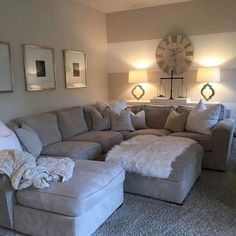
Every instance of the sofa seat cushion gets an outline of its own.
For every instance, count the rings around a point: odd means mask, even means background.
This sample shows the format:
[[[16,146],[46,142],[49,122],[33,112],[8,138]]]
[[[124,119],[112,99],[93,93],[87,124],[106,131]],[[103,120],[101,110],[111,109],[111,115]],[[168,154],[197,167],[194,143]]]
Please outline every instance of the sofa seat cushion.
[[[123,137],[121,133],[120,132],[112,131],[90,131],[71,138],[70,140],[73,141],[80,141],[95,142],[101,145],[102,149],[102,153],[106,153],[107,152],[115,145],[120,144],[123,139]]]
[[[189,132],[176,132],[169,135],[173,136],[184,137],[192,139],[196,141],[201,145],[203,146],[205,152],[206,151],[212,151],[212,144],[210,136],[211,138],[211,136],[205,134],[201,134]]]
[[[63,142],[58,143],[50,145],[49,145],[43,148],[41,155],[50,156],[57,156],[70,157],[73,159],[79,159],[90,160],[98,158],[101,154],[101,147],[99,144],[91,142],[79,142],[69,141],[65,141]]]
[[[170,134],[171,132],[171,131],[164,129],[140,129],[142,130],[133,131],[135,132],[130,132],[130,133],[126,135],[125,139],[129,139],[138,135],[148,135],[150,134],[158,136],[165,136]]]
[[[17,201],[21,204],[28,207],[75,217],[82,215],[98,204],[103,199],[108,195],[111,190],[124,181],[125,173],[123,168],[116,164],[103,162],[83,160],[75,160],[75,167],[73,177],[67,182],[55,182],[48,189],[39,190],[31,188],[20,191],[17,192]]]

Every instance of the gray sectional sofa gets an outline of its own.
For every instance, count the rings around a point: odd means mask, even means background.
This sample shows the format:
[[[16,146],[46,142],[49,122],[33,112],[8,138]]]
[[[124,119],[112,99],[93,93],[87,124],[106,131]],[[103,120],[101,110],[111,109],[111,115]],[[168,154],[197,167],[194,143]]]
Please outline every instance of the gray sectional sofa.
[[[43,190],[28,189],[16,192],[11,187],[9,181],[4,175],[0,175],[0,225],[9,228],[31,235],[89,235],[97,229],[104,221],[109,216],[123,203],[123,185],[125,174],[123,168],[114,164],[98,161],[94,161],[100,159],[115,145],[136,135],[151,134],[160,136],[167,135],[187,137],[191,138],[197,141],[204,149],[203,167],[218,170],[225,170],[230,152],[233,134],[233,121],[229,119],[225,119],[223,106],[220,118],[218,123],[213,129],[212,135],[208,135],[186,132],[187,131],[174,133],[164,129],[165,121],[172,107],[147,106],[142,107],[133,107],[132,110],[137,110],[144,109],[146,114],[146,122],[147,128],[133,131],[93,130],[93,125],[90,115],[90,109],[94,106],[75,107],[34,115],[17,118],[12,126],[26,124],[35,131],[38,135],[43,147],[39,157],[48,156],[57,158],[66,157],[70,157],[75,161],[76,167],[72,179],[65,183],[54,183],[50,188]],[[186,107],[178,107],[176,111],[189,110],[192,108]],[[127,185],[132,188],[130,181]]]

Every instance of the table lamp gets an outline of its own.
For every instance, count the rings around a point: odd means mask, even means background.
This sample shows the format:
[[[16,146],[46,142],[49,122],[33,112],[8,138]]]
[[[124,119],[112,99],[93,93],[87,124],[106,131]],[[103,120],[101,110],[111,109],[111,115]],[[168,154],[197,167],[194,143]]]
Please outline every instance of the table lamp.
[[[143,83],[148,82],[148,74],[146,70],[133,70],[129,71],[129,83],[136,84],[133,88],[131,92],[134,97],[138,100],[139,100],[144,96],[145,92],[145,91],[141,85],[138,83]],[[141,92],[139,95],[138,92]]]
[[[201,94],[206,101],[209,101],[215,94],[215,92],[212,86],[212,85],[208,84],[211,82],[219,82],[220,80],[220,69],[216,67],[211,67],[207,68],[198,68],[197,75],[197,82],[208,82],[202,87],[201,92]],[[211,92],[212,93],[208,96],[204,94],[204,90],[206,89],[209,88]]]

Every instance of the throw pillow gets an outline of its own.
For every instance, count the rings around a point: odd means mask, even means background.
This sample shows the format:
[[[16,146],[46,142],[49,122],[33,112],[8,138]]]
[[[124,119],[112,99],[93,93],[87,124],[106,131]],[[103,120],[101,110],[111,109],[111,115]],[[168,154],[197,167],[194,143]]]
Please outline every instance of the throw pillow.
[[[2,122],[0,120],[0,137],[6,137],[10,135],[11,134],[11,130]]]
[[[115,131],[134,131],[133,124],[132,126],[130,111],[128,110],[122,110],[119,114],[113,111],[111,111],[111,129]]]
[[[108,107],[113,111],[119,114],[121,111],[127,107],[127,102],[123,100],[118,100],[120,101],[110,101],[106,102],[100,101],[96,102],[96,105],[98,109],[101,113]]]
[[[58,123],[59,128],[61,132],[62,138],[63,140],[67,140],[72,137],[88,131],[88,128],[84,115],[83,107],[81,106],[77,106],[79,107],[75,107],[67,108],[57,111]]]
[[[170,112],[173,108],[173,106],[162,106],[150,105],[146,105],[144,106],[145,114],[146,124],[148,128],[161,129],[163,129],[165,125],[166,120]]]
[[[22,151],[22,148],[19,141],[16,136],[14,132],[8,128],[5,124],[2,123],[1,127],[3,127],[4,131],[2,134],[4,134],[4,136],[0,136],[0,150],[15,150]]]
[[[220,111],[220,104],[215,105],[208,108],[207,107],[207,106],[200,101],[199,103],[189,114],[186,126],[186,130],[192,132],[200,133],[204,134],[211,135],[212,131],[212,129],[217,123],[219,119]]]
[[[143,129],[147,128],[145,118],[145,112],[146,111],[142,110],[141,111],[135,114],[133,112],[129,113],[131,114],[131,118],[132,124],[134,128],[134,129],[138,130],[136,129]]]
[[[108,106],[103,112],[103,114],[100,113],[97,109],[93,108],[90,111],[91,118],[92,122],[92,126],[93,130],[98,131],[106,130],[110,129],[110,112],[108,108]]]
[[[36,132],[28,126],[24,124],[23,123],[21,128],[16,128],[15,131],[16,134],[21,143],[24,150],[30,153],[35,157],[37,158],[40,154],[42,150],[42,144]]]
[[[188,114],[187,112],[179,113],[172,109],[166,121],[164,128],[174,132],[180,132],[184,131],[188,116]]]

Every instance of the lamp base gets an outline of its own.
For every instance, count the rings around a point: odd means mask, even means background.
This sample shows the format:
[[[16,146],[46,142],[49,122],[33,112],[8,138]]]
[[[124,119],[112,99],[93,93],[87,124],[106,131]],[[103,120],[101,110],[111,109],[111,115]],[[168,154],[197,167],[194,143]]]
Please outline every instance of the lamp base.
[[[215,94],[215,92],[212,86],[208,83],[207,83],[202,87],[201,92],[201,94],[206,101],[209,101]],[[212,94],[208,95],[208,97],[204,94],[204,90],[208,88],[209,90],[210,88],[211,93]]]
[[[138,85],[135,85],[131,92],[132,94],[136,99],[136,100],[140,100],[145,94],[145,91],[141,85],[137,84]],[[136,95],[135,92],[136,90],[140,90],[141,92],[141,94],[140,95]]]

